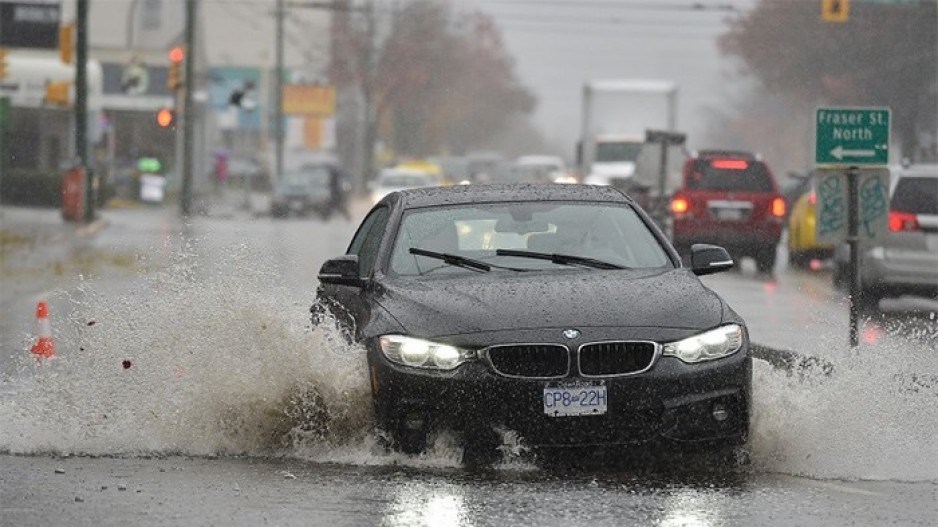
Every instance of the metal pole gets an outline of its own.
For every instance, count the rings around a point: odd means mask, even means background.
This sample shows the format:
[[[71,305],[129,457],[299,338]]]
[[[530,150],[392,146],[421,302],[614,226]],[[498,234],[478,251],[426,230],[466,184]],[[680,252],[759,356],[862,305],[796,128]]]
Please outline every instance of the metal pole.
[[[85,169],[84,188],[84,222],[89,223],[94,220],[94,195],[93,174],[88,157],[88,122],[87,117],[88,111],[87,104],[88,92],[87,71],[88,49],[87,33],[89,4],[90,0],[77,0],[76,25],[75,105],[74,109],[75,123],[75,153],[80,165]]]
[[[275,59],[276,63],[274,85],[274,115],[273,120],[275,147],[275,155],[274,180],[276,181],[283,173],[284,158],[283,101],[282,103],[284,67],[284,4],[283,0],[277,0],[276,7],[276,36]]]
[[[859,345],[858,332],[859,307],[860,303],[859,297],[861,293],[859,272],[860,268],[860,252],[858,232],[859,228],[859,192],[858,187],[859,171],[857,167],[850,167],[847,172],[848,194],[848,235],[847,239],[850,251],[850,266],[849,270],[850,284],[849,337],[851,347],[855,349]]]
[[[578,151],[578,161],[581,172],[581,180],[590,174],[591,165],[591,161],[593,154],[593,149],[592,114],[591,110],[593,93],[589,83],[585,83],[583,87],[582,94],[581,136]]]
[[[183,106],[181,113],[182,117],[183,133],[181,208],[181,216],[188,217],[191,212],[193,177],[194,125],[195,114],[193,106],[193,99],[195,79],[195,60],[196,56],[195,33],[197,10],[197,0],[186,0],[185,53],[185,68]]]
[[[669,137],[662,135],[660,145],[661,150],[660,155],[659,181],[658,190],[658,194],[655,207],[655,215],[659,225],[662,229],[666,229],[667,210],[666,187],[668,155]]]
[[[374,166],[374,155],[377,127],[374,105],[375,77],[375,55],[376,23],[375,4],[374,0],[369,0],[367,7],[367,42],[365,50],[365,65],[363,93],[364,117],[364,144],[362,170],[355,185],[356,192],[361,192],[371,179]]]

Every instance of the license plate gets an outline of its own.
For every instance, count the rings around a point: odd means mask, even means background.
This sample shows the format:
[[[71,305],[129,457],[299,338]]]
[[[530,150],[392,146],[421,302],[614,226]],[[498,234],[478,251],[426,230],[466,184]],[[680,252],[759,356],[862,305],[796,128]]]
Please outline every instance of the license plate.
[[[742,219],[743,215],[743,211],[740,209],[716,209],[716,215],[717,219],[724,221],[738,221]]]
[[[292,200],[290,203],[290,207],[293,211],[297,211],[298,212],[303,210],[304,206],[304,205],[303,201],[299,200]]]
[[[605,385],[587,385],[583,386],[561,386],[545,387],[543,399],[544,413],[550,417],[583,416],[590,415],[604,415],[607,411],[607,391]]]

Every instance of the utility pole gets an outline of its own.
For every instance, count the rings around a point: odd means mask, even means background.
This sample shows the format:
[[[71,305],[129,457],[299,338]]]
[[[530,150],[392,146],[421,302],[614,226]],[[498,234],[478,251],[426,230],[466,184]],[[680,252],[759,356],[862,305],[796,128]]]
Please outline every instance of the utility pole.
[[[94,219],[95,194],[93,180],[93,172],[88,157],[87,82],[88,41],[87,39],[89,0],[77,0],[76,23],[76,54],[75,77],[75,105],[74,109],[75,129],[75,154],[85,173],[84,182],[84,223],[91,223]]]
[[[274,128],[275,150],[275,169],[273,177],[275,182],[283,173],[284,151],[283,108],[282,96],[283,92],[284,60],[284,19],[285,13],[283,0],[276,0],[276,36],[275,59],[276,63],[274,85]]]
[[[181,113],[183,129],[183,136],[181,206],[181,213],[183,217],[188,217],[191,212],[193,177],[194,125],[195,114],[193,97],[195,80],[195,69],[194,65],[196,56],[195,37],[195,31],[197,12],[197,0],[186,0],[185,53],[185,79],[183,87],[183,107]]]
[[[355,186],[356,191],[361,192],[366,186],[371,177],[374,165],[374,153],[376,138],[376,128],[374,104],[375,74],[375,63],[374,65],[376,23],[375,4],[374,0],[368,0],[366,15],[367,21],[365,56],[364,58],[365,64],[362,89],[363,93],[364,132],[363,145],[362,170],[357,179]]]

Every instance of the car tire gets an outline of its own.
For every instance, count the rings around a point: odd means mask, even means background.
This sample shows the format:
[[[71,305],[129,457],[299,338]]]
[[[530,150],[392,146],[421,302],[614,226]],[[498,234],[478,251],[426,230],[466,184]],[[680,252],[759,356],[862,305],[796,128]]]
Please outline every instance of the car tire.
[[[884,297],[884,292],[879,288],[862,288],[858,297],[855,301],[857,302],[858,310],[861,315],[872,316],[877,314],[880,312],[879,307],[880,300]]]
[[[497,433],[492,430],[486,430],[485,432],[466,435],[463,441],[463,451],[462,464],[467,468],[477,468],[489,467],[501,460],[502,456],[498,447],[502,444]]]
[[[771,274],[774,269],[776,258],[776,246],[771,246],[758,250],[754,256],[755,261],[758,272],[762,274]]]
[[[799,269],[803,269],[807,267],[808,262],[810,262],[810,259],[805,257],[803,253],[796,251],[790,249],[788,255],[788,262],[790,267]]]
[[[410,455],[417,455],[425,451],[428,445],[428,434],[422,430],[415,431],[406,429],[403,423],[399,423],[390,433],[391,439],[391,450]]]

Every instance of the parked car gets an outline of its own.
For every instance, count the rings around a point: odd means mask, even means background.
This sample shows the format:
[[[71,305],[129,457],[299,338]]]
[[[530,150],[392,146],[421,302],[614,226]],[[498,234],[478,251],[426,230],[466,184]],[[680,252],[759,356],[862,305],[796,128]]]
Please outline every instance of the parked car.
[[[392,192],[403,190],[439,185],[442,181],[440,176],[416,170],[399,168],[387,168],[382,170],[379,177],[371,186],[372,190],[371,195],[373,204],[378,202]]]
[[[780,195],[774,178],[767,164],[756,156],[747,152],[708,150],[699,152],[688,158],[684,165],[682,186],[673,194],[671,202],[674,244],[682,254],[687,254],[690,244],[698,242],[722,245],[736,258],[747,256],[754,258],[760,272],[767,273],[773,270],[786,209],[784,198]]]
[[[520,156],[514,161],[512,169],[512,181],[519,182],[560,183],[576,183],[576,179],[571,176],[563,159],[557,156],[541,155]]]
[[[888,233],[871,246],[864,247],[860,257],[860,285],[861,293],[857,299],[862,310],[877,311],[882,298],[906,293],[934,298],[938,295],[938,164],[927,164],[893,170],[890,187],[890,207],[888,215]],[[836,285],[846,289],[850,256],[849,246],[843,245],[836,249],[834,281]]]
[[[499,443],[497,428],[515,430],[525,445],[536,447],[654,444],[687,445],[705,452],[744,445],[749,431],[752,365],[745,322],[696,276],[728,270],[735,264],[724,249],[709,245],[692,245],[690,268],[685,267],[665,236],[630,198],[611,187],[547,184],[436,187],[391,193],[375,206],[360,225],[345,255],[328,260],[320,270],[317,300],[312,309],[314,325],[333,318],[351,340],[364,345],[377,425],[390,438],[392,447],[412,454],[423,450],[438,431],[450,430],[462,438],[466,463],[492,461]]]
[[[796,267],[807,267],[813,259],[827,260],[833,256],[834,248],[832,244],[818,243],[816,236],[816,216],[815,209],[817,197],[811,187],[814,177],[809,175],[807,191],[801,194],[794,202],[788,216],[788,232],[787,243],[789,264]]]
[[[283,174],[278,178],[271,203],[271,215],[275,217],[285,217],[292,214],[302,216],[314,213],[324,217],[327,213],[332,196],[330,190],[331,165],[309,165]]]

